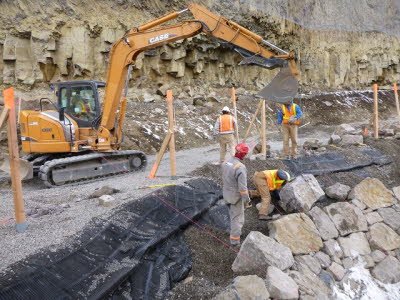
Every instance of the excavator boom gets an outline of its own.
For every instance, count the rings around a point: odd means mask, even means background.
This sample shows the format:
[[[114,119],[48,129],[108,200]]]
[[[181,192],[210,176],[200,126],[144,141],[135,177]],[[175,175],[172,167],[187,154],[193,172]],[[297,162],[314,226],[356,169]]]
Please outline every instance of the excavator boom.
[[[114,128],[116,114],[120,101],[129,64],[133,64],[138,54],[143,51],[199,34],[203,32],[210,36],[219,40],[227,46],[240,53],[245,58],[242,64],[254,64],[269,68],[281,67],[289,70],[290,76],[290,87],[284,85],[285,81],[281,79],[280,82],[286,95],[291,91],[290,96],[297,91],[297,80],[299,75],[297,71],[293,53],[288,53],[247,29],[219,15],[212,13],[202,6],[197,4],[192,4],[188,9],[193,15],[195,19],[189,19],[175,25],[167,26],[159,26],[162,24],[178,17],[187,11],[173,12],[129,31],[123,38],[115,43],[110,54],[110,62],[108,71],[103,114],[100,130],[106,147],[109,142],[106,138]],[[278,55],[268,50],[266,46],[278,51]]]
[[[267,100],[279,102],[289,102],[297,92],[298,78],[294,53],[286,51],[267,41],[257,34],[222,16],[215,14],[198,4],[191,4],[188,9],[177,12],[172,12],[128,31],[122,38],[115,42],[110,52],[105,92],[101,107],[98,95],[98,87],[104,86],[103,82],[89,81],[61,82],[57,83],[58,106],[53,104],[55,110],[21,111],[21,131],[23,150],[31,155],[26,156],[26,163],[32,167],[30,172],[26,172],[29,177],[32,173],[39,176],[48,187],[73,184],[140,170],[146,166],[146,157],[144,153],[134,150],[120,151],[123,133],[124,119],[127,100],[126,95],[132,67],[137,57],[141,52],[203,33],[217,40],[225,46],[239,53],[243,58],[241,65],[256,65],[270,69],[281,68],[280,72],[260,94]],[[190,11],[194,17],[172,25],[163,24]],[[41,98],[40,105],[45,98]]]

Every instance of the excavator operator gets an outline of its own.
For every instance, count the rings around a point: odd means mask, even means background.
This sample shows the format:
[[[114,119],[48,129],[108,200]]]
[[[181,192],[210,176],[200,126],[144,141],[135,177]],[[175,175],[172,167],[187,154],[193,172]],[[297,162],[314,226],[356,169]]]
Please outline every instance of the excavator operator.
[[[89,121],[92,120],[95,115],[95,113],[92,109],[90,103],[90,96],[85,93],[85,91],[81,91],[78,95],[78,93],[74,94],[71,98],[71,105],[70,109],[73,116],[77,118]]]

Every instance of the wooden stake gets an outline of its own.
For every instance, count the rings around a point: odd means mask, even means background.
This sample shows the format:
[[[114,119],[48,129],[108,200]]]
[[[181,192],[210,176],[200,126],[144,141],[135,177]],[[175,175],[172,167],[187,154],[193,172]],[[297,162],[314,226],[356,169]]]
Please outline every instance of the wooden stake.
[[[261,129],[261,135],[262,145],[261,154],[266,155],[266,106],[265,108],[266,102],[263,98],[262,102],[261,119],[262,128]]]
[[[236,121],[235,131],[236,133],[236,141],[238,145],[239,143],[239,134],[238,130],[239,130],[238,126],[237,109],[236,98],[235,93],[235,89],[236,88],[232,87],[232,94],[231,96],[233,104],[234,112],[234,117]]]
[[[378,109],[378,88],[377,84],[373,84],[372,90],[373,88],[374,104],[374,122],[373,120],[374,126],[374,138],[379,138],[379,133],[378,135],[379,128]]]
[[[8,119],[9,111],[10,110],[6,107],[5,106],[0,116],[0,130],[5,126]]]
[[[173,103],[172,90],[167,90],[168,113],[169,131],[171,134],[171,138],[169,142],[170,162],[170,167],[171,177],[175,178],[176,176],[176,165],[175,144],[175,137],[174,132],[175,134],[174,121],[174,114]]]
[[[394,90],[395,100],[397,112],[398,118],[400,118],[400,110],[399,101],[398,94],[397,83],[394,83],[393,86],[394,86]]]
[[[260,109],[261,109],[263,99],[262,101],[261,99],[257,107],[256,111],[253,115],[252,119],[249,125],[244,138],[243,141],[243,143],[245,143],[250,133],[250,132],[255,120],[256,120],[258,114]]]
[[[164,154],[167,147],[171,139],[172,133],[168,132],[163,142],[160,150],[158,154],[157,155],[156,160],[151,170],[149,177],[150,179],[154,179],[156,176],[157,171]]]
[[[14,211],[16,219],[16,228],[17,232],[23,232],[27,229],[28,225],[26,221],[25,211],[23,198],[22,191],[22,187],[20,171],[18,142],[16,120],[15,111],[14,88],[10,88],[5,90],[4,91],[4,99],[6,108],[9,109],[8,126],[7,130],[8,136],[8,143],[10,166],[12,185],[12,189],[14,201]]]
[[[18,99],[18,105],[17,120],[17,124],[21,123],[20,122],[20,116],[21,104],[22,100],[20,96]]]

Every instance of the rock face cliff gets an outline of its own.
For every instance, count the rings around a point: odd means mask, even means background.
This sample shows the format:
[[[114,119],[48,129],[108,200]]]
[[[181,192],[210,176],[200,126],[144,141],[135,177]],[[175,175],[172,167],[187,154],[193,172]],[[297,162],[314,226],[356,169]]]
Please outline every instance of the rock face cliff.
[[[94,79],[104,80],[106,74],[109,50],[113,42],[122,36],[128,29],[146,22],[169,11],[187,7],[189,1],[175,1],[159,0],[151,1],[129,0],[59,0],[55,1],[45,0],[32,1],[26,0],[4,1],[0,1],[0,86],[12,85],[26,89],[38,87],[43,83],[66,80]],[[279,1],[274,1],[274,6],[268,6],[262,1],[222,0],[196,1],[258,33],[284,49],[297,51],[301,75],[302,91],[357,89],[369,87],[372,82],[387,85],[400,80],[400,39],[395,36],[377,32],[359,32],[308,29],[277,16],[276,11]],[[266,85],[277,72],[255,67],[237,66],[240,56],[205,36],[200,35],[171,45],[167,45],[142,54],[137,59],[131,85],[139,88],[165,83],[176,85],[197,85],[228,86],[235,84],[251,89],[258,89]],[[294,12],[311,7],[310,13],[320,13],[320,1],[301,1],[284,9]]]

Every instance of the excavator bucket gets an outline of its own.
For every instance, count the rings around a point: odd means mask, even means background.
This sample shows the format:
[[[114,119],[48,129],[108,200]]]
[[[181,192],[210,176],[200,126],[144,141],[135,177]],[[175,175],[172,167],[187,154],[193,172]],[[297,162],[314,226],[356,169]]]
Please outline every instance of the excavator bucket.
[[[299,84],[295,77],[292,74],[290,69],[287,65],[286,67],[280,69],[280,71],[266,87],[258,93],[258,97],[259,96],[269,101],[280,103],[289,103],[294,98],[298,91]]]
[[[27,180],[33,178],[33,167],[30,162],[24,159],[20,159],[19,161],[20,167],[20,171],[21,179],[23,180]],[[0,167],[0,171],[1,170],[9,174],[11,174],[10,163],[9,156],[6,156],[4,159],[3,163]]]

